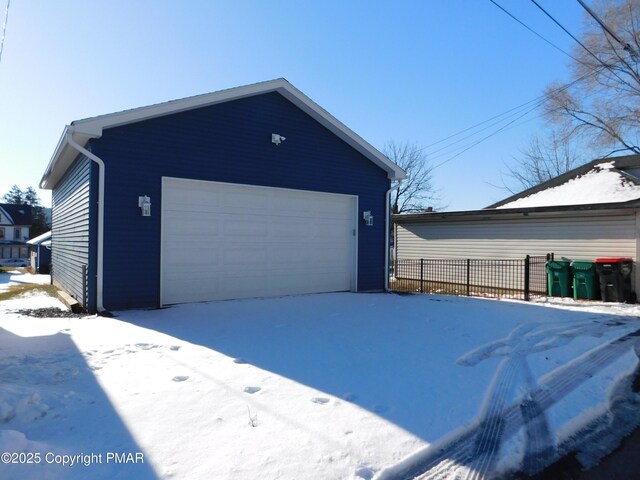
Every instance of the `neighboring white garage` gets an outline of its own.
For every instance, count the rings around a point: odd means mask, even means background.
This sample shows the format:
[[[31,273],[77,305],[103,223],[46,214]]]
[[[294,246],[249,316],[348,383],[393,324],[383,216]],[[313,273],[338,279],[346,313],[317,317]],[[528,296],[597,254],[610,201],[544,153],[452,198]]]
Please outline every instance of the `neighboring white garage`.
[[[634,262],[633,284],[636,289],[640,286],[640,269],[638,265],[640,250],[640,154],[622,157],[595,160],[546,182],[481,210],[394,215],[397,260],[414,259],[521,259],[528,255],[538,256],[553,253],[556,259],[581,260],[593,260],[604,257],[631,258]]]
[[[189,302],[356,290],[357,198],[353,196],[296,190],[162,177],[161,305]]]

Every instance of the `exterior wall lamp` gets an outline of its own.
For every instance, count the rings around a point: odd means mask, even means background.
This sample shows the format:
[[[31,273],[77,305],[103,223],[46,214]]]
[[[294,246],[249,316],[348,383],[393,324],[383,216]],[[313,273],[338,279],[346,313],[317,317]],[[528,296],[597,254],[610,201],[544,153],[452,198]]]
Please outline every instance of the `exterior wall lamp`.
[[[284,141],[287,139],[283,136],[278,134],[272,133],[272,143],[278,146]]]
[[[151,216],[151,206],[150,197],[146,196],[139,196],[138,205],[141,210],[141,214],[143,217],[147,217]]]
[[[365,223],[366,226],[373,226],[373,216],[371,213],[371,211],[364,211],[363,214],[363,219]]]

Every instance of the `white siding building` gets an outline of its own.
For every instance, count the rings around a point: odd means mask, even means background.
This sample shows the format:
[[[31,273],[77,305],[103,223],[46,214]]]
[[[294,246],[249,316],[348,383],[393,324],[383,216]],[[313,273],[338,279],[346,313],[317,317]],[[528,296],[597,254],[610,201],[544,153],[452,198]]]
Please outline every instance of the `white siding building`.
[[[397,259],[515,259],[530,255],[554,254],[556,259],[589,260],[605,257],[628,257],[634,260],[634,285],[640,285],[640,270],[637,265],[640,235],[640,179],[636,176],[640,162],[640,156],[633,156],[597,160],[540,185],[481,210],[457,212],[407,214],[394,216]]]

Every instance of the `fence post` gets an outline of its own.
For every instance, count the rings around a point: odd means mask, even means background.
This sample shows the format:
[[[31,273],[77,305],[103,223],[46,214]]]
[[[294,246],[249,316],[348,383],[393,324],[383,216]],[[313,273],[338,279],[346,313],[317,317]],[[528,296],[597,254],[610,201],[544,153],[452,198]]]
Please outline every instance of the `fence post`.
[[[524,300],[529,302],[530,298],[530,256],[526,255],[524,262]]]
[[[470,294],[470,259],[467,259],[466,262],[466,296],[469,296]]]
[[[424,275],[424,260],[422,257],[420,260],[420,293],[424,293],[423,283]]]

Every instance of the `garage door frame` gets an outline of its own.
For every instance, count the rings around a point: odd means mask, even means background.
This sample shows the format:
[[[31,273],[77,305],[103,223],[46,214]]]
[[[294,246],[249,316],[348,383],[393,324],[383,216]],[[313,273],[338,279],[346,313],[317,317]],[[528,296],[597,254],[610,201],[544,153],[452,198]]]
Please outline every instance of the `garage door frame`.
[[[289,192],[311,193],[321,195],[326,195],[342,197],[351,199],[352,203],[352,232],[353,230],[351,249],[352,260],[351,265],[351,286],[350,291],[357,292],[358,288],[358,260],[359,228],[358,216],[359,208],[359,197],[357,195],[289,188],[276,187],[265,185],[255,185],[230,182],[224,182],[194,179],[188,178],[162,176],[161,181],[162,185],[160,233],[160,276],[159,274],[160,307],[167,305],[164,300],[165,293],[164,286],[164,271],[165,265],[164,261],[165,223],[163,217],[166,205],[165,197],[164,193],[168,183],[172,181],[184,181],[201,183],[209,185],[213,185],[217,184],[227,186],[234,186],[261,189],[279,190]]]

